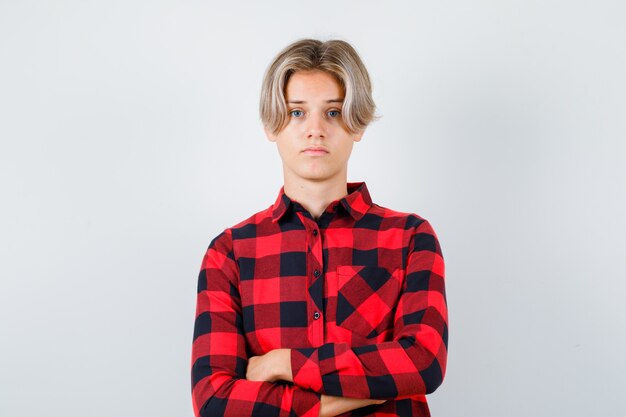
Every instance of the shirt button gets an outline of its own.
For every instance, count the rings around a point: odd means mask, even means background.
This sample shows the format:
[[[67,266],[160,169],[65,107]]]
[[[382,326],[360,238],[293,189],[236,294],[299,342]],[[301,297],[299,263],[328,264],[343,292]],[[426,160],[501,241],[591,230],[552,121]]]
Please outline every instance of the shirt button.
[[[321,316],[319,312],[317,311],[316,311],[313,316],[315,320],[318,320],[320,317]]]
[[[315,271],[314,269],[314,276],[317,277],[320,275],[320,271],[316,269]]]
[[[314,229],[313,231],[313,235],[316,236],[318,235],[318,233],[317,229]]]

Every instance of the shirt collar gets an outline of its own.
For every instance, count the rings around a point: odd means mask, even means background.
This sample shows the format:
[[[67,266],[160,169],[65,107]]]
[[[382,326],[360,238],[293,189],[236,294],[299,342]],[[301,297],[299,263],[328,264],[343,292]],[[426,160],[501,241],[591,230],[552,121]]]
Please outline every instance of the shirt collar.
[[[347,182],[348,194],[338,201],[354,219],[358,220],[368,211],[372,204],[371,198],[365,182]],[[285,193],[283,184],[272,207],[272,222],[277,222],[289,209],[293,202]]]

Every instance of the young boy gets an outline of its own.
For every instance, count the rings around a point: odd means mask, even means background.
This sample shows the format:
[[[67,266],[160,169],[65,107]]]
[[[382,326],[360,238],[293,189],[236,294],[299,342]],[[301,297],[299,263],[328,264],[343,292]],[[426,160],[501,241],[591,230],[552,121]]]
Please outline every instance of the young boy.
[[[276,56],[266,72],[261,93],[260,114],[268,139],[276,143],[283,165],[284,182],[273,205],[224,230],[211,241],[203,260],[198,280],[197,305],[192,350],[192,394],[195,416],[333,416],[353,410],[352,416],[430,416],[425,395],[434,391],[444,379],[447,355],[447,308],[444,284],[444,264],[438,240],[429,222],[416,214],[398,212],[373,203],[365,182],[347,182],[347,166],[354,142],[359,142],[368,124],[375,118],[369,75],[355,50],[345,41],[303,39],[288,46]]]

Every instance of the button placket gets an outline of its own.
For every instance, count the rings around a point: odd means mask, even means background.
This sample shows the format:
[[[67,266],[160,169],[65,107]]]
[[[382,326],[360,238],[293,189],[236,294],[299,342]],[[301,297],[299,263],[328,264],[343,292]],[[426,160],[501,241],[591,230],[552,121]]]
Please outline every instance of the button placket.
[[[310,342],[314,345],[318,345],[324,343],[324,324],[322,319],[323,290],[323,286],[319,280],[323,278],[323,272],[324,268],[323,261],[322,238],[321,231],[318,224],[308,218],[303,219],[308,236],[307,240],[308,242],[307,262],[309,266],[309,292],[310,299],[309,311],[311,323],[309,330],[309,334]]]

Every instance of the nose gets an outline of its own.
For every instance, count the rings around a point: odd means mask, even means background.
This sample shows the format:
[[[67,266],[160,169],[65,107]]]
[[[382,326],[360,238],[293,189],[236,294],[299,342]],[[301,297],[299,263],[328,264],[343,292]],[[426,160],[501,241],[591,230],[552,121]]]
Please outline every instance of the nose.
[[[313,112],[309,117],[307,121],[307,137],[310,138],[319,138],[317,137],[326,138],[326,133],[325,122],[322,116],[317,113],[318,112]]]

